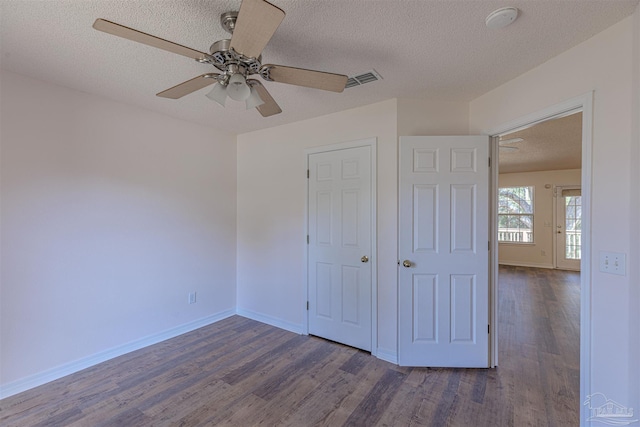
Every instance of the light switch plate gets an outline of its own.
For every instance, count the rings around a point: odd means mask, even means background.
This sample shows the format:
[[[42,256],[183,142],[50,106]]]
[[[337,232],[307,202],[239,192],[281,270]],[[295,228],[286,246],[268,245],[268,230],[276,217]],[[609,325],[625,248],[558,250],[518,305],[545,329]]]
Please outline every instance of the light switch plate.
[[[600,251],[599,261],[600,271],[602,272],[624,276],[626,275],[626,255],[627,254],[623,253]]]

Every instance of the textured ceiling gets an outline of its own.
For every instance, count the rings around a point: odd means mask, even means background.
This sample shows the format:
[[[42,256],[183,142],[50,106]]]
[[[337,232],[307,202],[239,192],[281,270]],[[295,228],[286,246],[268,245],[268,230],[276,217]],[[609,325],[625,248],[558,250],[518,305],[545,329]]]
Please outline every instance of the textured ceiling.
[[[502,135],[501,139],[505,140],[522,137],[523,141],[505,145],[509,147],[518,147],[517,151],[499,150],[499,173],[505,173],[577,169],[581,169],[582,125],[582,113],[576,113],[568,116],[543,122],[529,128],[509,134]]]
[[[284,113],[264,119],[255,111],[245,111],[242,103],[230,102],[225,110],[204,97],[206,88],[178,100],[157,98],[156,93],[214,69],[184,57],[93,30],[92,25],[96,18],[103,18],[205,52],[214,41],[229,37],[219,25],[219,14],[240,8],[240,0],[194,0],[172,1],[126,0],[0,0],[0,66],[4,69],[234,133],[241,133],[310,118],[391,98],[424,96],[434,99],[468,101],[544,62],[633,13],[638,0],[502,0],[272,0],[287,16],[262,54],[264,62],[353,75],[375,68],[384,80],[345,90],[339,94],[275,83],[264,83]],[[492,11],[506,5],[520,8],[520,16],[512,26],[498,30],[488,30],[483,20]]]

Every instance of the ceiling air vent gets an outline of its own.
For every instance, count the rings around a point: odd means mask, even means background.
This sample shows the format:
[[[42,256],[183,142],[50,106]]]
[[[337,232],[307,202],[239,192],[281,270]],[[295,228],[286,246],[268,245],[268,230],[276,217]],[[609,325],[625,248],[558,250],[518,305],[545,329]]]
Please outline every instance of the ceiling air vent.
[[[371,70],[361,74],[354,76],[348,78],[345,88],[349,88],[380,80],[383,78],[374,70]]]

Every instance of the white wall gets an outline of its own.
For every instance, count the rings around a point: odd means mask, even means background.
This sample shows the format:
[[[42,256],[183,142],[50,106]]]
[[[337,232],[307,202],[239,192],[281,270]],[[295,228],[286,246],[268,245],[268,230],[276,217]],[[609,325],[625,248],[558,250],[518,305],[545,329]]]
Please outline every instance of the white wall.
[[[559,185],[580,185],[581,177],[581,169],[569,170],[499,174],[499,187],[534,186],[534,244],[521,244],[499,243],[499,264],[526,266],[545,268],[554,268],[553,256],[554,252],[553,203],[553,187]],[[552,185],[549,189],[545,188],[546,184]]]
[[[640,408],[640,403],[630,390],[637,388],[637,381],[629,375],[640,359],[640,348],[630,334],[630,324],[637,324],[639,310],[637,298],[629,305],[633,288],[638,286],[637,270],[629,271],[626,276],[617,276],[598,272],[598,256],[600,251],[630,252],[633,237],[630,232],[638,218],[637,211],[631,212],[630,206],[638,201],[637,180],[632,186],[631,175],[632,163],[629,159],[637,140],[632,141],[632,45],[634,34],[634,18],[630,17],[536,68],[480,97],[470,103],[470,129],[472,133],[483,132],[594,89],[592,192],[592,253],[591,259],[592,295],[591,388],[586,394],[600,392],[627,407]]]
[[[396,190],[396,99],[380,103],[326,116],[238,136],[238,249],[237,253],[238,313],[299,332],[303,330],[306,287],[304,248],[306,232],[305,225],[306,185],[306,148],[373,137],[378,141],[377,185],[378,193],[378,297],[379,303],[378,320],[380,327],[378,343],[382,350],[395,354],[396,304]]]
[[[464,102],[439,101],[421,98],[397,98],[398,118],[398,136],[451,135],[466,135],[467,131],[469,110],[468,103]]]
[[[5,391],[18,384],[29,386],[83,364],[68,364],[108,354],[114,355],[113,350],[173,330],[235,310],[236,151],[234,138],[193,124],[3,71],[1,78],[1,295],[0,378]],[[186,304],[189,291],[197,291],[197,304]]]
[[[632,147],[630,159],[631,182],[635,183],[636,197],[631,199],[630,208],[630,215],[632,219],[631,238],[634,243],[631,247],[629,260],[630,272],[631,296],[629,300],[629,312],[633,315],[629,316],[631,358],[635,349],[640,349],[640,317],[637,313],[640,306],[640,223],[638,219],[640,215],[640,185],[636,185],[640,182],[640,141],[640,3],[634,14],[634,29],[633,40],[634,44],[633,59],[633,69],[632,94],[636,94],[633,100],[632,133]],[[630,382],[631,388],[630,392],[632,402],[640,402],[640,368],[640,363],[631,363]],[[636,411],[640,410],[640,403],[634,407]],[[637,355],[640,350],[635,350]]]
[[[466,134],[468,109],[465,104],[447,104],[446,109],[424,100],[400,99],[387,101],[314,119],[238,136],[238,311],[242,314],[295,331],[304,330],[304,305],[306,286],[304,249],[306,196],[305,153],[306,148],[373,137],[377,137],[377,206],[378,356],[393,361],[397,356],[397,140],[400,126],[405,134]]]

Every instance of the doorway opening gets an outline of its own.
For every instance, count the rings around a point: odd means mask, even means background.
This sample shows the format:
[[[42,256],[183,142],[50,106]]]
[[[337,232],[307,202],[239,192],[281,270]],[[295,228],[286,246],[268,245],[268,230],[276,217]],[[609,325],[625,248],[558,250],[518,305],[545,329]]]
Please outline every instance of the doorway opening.
[[[498,206],[497,219],[499,264],[539,268],[551,268],[569,270],[580,270],[582,222],[581,172],[582,168],[582,111],[555,117],[526,128],[498,135]]]
[[[581,422],[585,419],[585,412],[578,402],[584,401],[585,391],[590,389],[590,316],[589,309],[591,296],[589,267],[590,253],[590,213],[592,92],[532,114],[491,130],[493,159],[499,159],[492,171],[493,181],[493,193],[492,237],[496,249],[492,254],[492,334],[492,366],[498,366],[499,357],[505,357],[503,349],[499,348],[500,320],[501,305],[501,286],[508,286],[507,279],[513,279],[510,273],[519,273],[538,281],[537,287],[553,302],[539,307],[540,312],[530,311],[525,313],[543,323],[535,326],[536,332],[529,335],[534,347],[539,344],[550,349],[548,359],[543,350],[536,353],[540,369],[556,369],[555,365],[544,364],[552,360],[557,361],[558,343],[572,342],[573,366],[577,364],[578,370],[571,368],[566,372],[573,371],[573,380],[563,382],[557,376],[547,379],[551,388],[558,387],[571,393]],[[580,166],[553,170],[574,172],[555,172],[549,168],[524,172],[511,170],[503,162],[507,155],[523,151],[523,134],[558,125],[579,120],[573,129],[580,133],[572,136],[579,146],[579,154],[573,154]],[[499,187],[531,187],[514,178],[523,178],[527,174],[538,179],[531,190],[532,213],[527,212],[527,203],[522,203],[512,195],[511,204],[519,204],[520,210],[514,218],[505,217],[499,224]],[[571,288],[572,283],[577,294],[570,298],[568,309],[574,314],[573,327],[560,332],[560,322],[552,316],[566,299],[563,291]],[[574,265],[575,271],[559,262],[562,244],[557,236],[564,238],[564,258],[580,258]],[[556,152],[554,159],[539,160],[546,153],[542,152],[530,152],[526,160],[547,163],[560,159],[561,154]],[[517,242],[506,242],[505,237],[516,239],[521,237],[525,240],[531,236],[532,241],[525,242],[509,252]],[[512,234],[502,235],[502,243],[498,243],[500,226],[511,229]],[[516,302],[522,310],[526,310],[524,296]],[[510,190],[517,195],[529,196],[526,190]],[[558,212],[560,203],[565,205],[564,219]],[[508,204],[502,203],[503,214],[510,213]],[[553,148],[562,150],[564,137]],[[501,150],[499,146],[518,147]],[[546,207],[537,206],[541,200]],[[549,287],[550,282],[558,287]],[[515,316],[513,310],[508,315]],[[579,375],[579,387],[576,379]]]
[[[530,367],[521,375],[528,378],[526,382],[537,381],[549,383],[544,387],[552,391],[543,398],[550,401],[545,403],[550,409],[561,402],[564,419],[572,424],[579,423],[580,384],[578,375],[580,364],[580,274],[582,206],[580,189],[581,185],[582,111],[555,117],[523,129],[498,136],[498,243],[497,248],[499,265],[497,273],[500,306],[498,324],[501,335],[506,338],[511,330],[519,331],[517,338],[509,342],[505,338],[498,350],[502,354],[502,368]],[[513,341],[521,347],[515,350]]]

